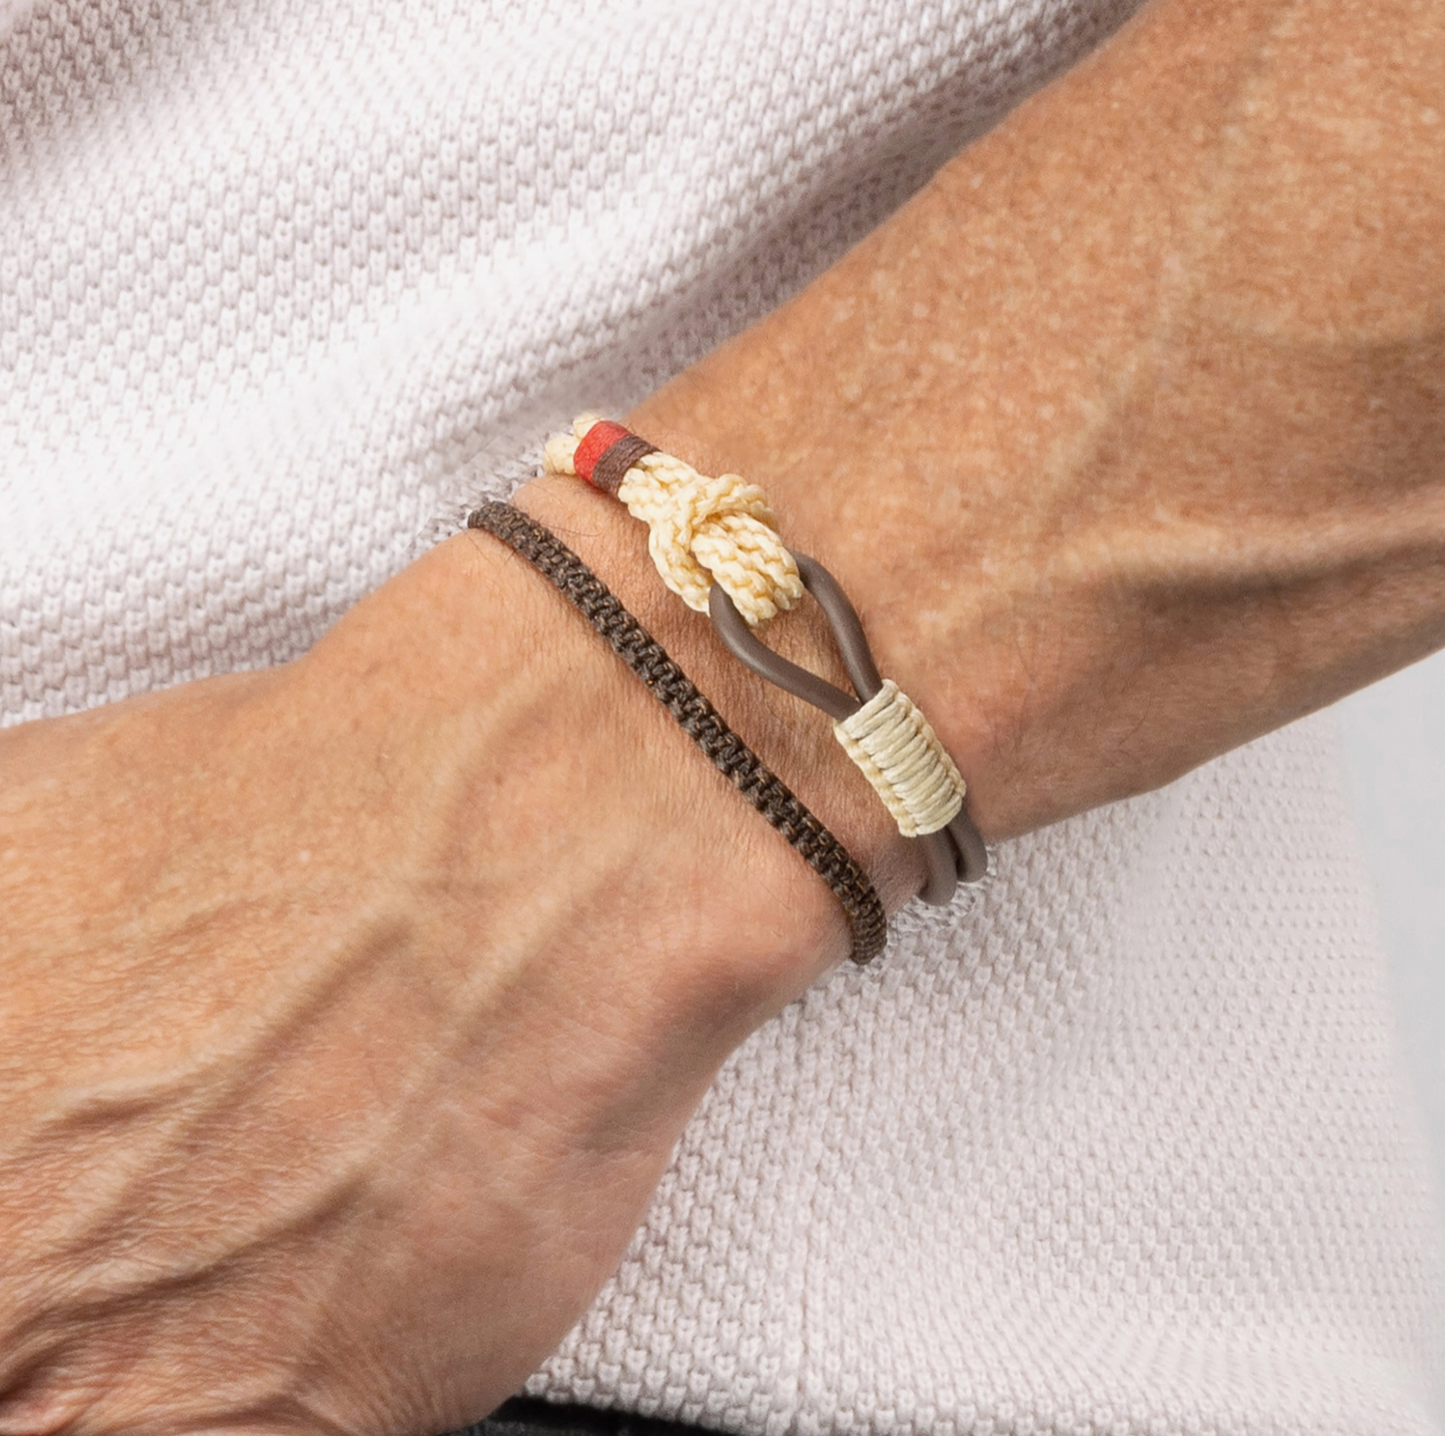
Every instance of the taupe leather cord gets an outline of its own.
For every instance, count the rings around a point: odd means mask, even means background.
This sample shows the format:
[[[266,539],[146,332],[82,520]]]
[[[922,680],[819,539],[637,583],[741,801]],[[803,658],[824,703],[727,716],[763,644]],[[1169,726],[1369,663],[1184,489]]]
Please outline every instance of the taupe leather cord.
[[[487,501],[468,517],[468,527],[484,530],[505,543],[542,573],[587,620],[670,712],[679,725],[739,791],[798,852],[829,886],[845,909],[852,938],[852,961],[864,965],[881,952],[886,942],[886,917],[881,901],[863,869],[834,836],[734,732],[663,649],[579,557],[539,522],[509,504]]]
[[[709,596],[709,614],[716,631],[736,657],[759,676],[821,710],[836,721],[851,717],[884,686],[855,609],[839,584],[823,565],[803,553],[792,552],[805,589],[816,599],[830,626],[856,697],[768,649],[754,634],[720,584],[714,585]],[[988,874],[987,848],[965,809],[961,809],[944,829],[911,839],[922,847],[930,874],[921,896],[925,902],[941,906],[951,899],[958,881],[975,884]]]

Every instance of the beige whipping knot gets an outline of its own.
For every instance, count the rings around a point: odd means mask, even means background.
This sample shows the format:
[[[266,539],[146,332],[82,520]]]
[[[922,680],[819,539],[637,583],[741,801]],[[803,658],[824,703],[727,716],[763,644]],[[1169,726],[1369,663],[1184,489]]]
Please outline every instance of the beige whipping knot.
[[[666,585],[695,610],[706,612],[712,583],[719,582],[749,626],[757,626],[797,603],[804,591],[795,562],[777,534],[775,517],[762,488],[731,474],[707,478],[674,456],[656,452],[640,457],[624,475],[616,494],[631,513],[649,525],[649,551]],[[599,418],[585,414],[574,421],[572,433],[555,436],[544,448],[544,467],[548,473],[575,474],[576,447]]]
[[[879,692],[850,717],[834,724],[834,735],[877,792],[905,837],[921,836],[944,829],[962,808],[966,790],[964,780],[923,714],[892,680],[885,680]]]

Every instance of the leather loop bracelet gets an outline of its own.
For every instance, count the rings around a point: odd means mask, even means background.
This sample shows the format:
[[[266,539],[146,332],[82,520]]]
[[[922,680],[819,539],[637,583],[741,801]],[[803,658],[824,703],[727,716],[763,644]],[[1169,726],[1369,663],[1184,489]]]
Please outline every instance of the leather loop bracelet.
[[[817,602],[827,620],[856,697],[773,652],[755,636],[720,583],[713,586],[709,600],[709,616],[722,641],[739,660],[765,680],[815,706],[837,722],[853,717],[885,688],[855,609],[838,583],[823,565],[807,555],[792,551],[803,585]],[[949,903],[959,881],[969,884],[980,882],[988,871],[988,850],[965,808],[961,807],[943,828],[915,837],[927,860],[929,878],[919,896],[924,902],[939,906]]]
[[[574,475],[622,503],[649,527],[649,550],[665,584],[695,610],[707,612],[725,645],[756,674],[824,711],[832,719],[836,738],[893,816],[902,835],[920,844],[929,874],[920,897],[936,906],[949,902],[959,881],[976,884],[988,875],[988,851],[965,809],[965,781],[922,713],[895,683],[880,676],[856,612],[832,575],[817,561],[783,546],[766,494],[734,474],[707,477],[619,424],[585,414],[547,444],[543,457],[547,473]],[[794,604],[809,592],[824,611],[855,693],[851,695],[770,651],[751,632]]]

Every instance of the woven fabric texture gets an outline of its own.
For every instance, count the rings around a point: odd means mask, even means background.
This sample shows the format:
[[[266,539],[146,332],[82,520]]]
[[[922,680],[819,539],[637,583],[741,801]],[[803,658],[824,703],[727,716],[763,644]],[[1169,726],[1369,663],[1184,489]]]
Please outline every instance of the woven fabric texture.
[[[908,196],[946,156],[1120,23],[1135,0],[526,0],[0,0],[0,714],[7,723],[56,715],[194,677],[289,659],[482,497],[503,497],[544,435],[589,405],[615,413],[795,289]],[[1400,1093],[1379,968],[1325,728],[1316,721],[1253,746],[1163,791],[1003,848],[996,883],[973,909],[906,913],[882,963],[829,978],[746,1044],[703,1105],[621,1270],[530,1390],[748,1433],[1361,1433],[1425,1433],[1432,1371],[1439,1371],[1441,1269],[1418,1141]]]

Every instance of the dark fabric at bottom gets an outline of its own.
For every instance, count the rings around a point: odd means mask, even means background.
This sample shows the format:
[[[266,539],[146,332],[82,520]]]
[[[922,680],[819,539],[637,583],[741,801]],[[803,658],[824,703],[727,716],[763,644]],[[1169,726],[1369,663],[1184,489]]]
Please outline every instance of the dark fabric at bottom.
[[[450,1436],[711,1436],[704,1428],[642,1417],[627,1412],[609,1411],[571,1405],[560,1405],[533,1399],[513,1398],[484,1420]]]

